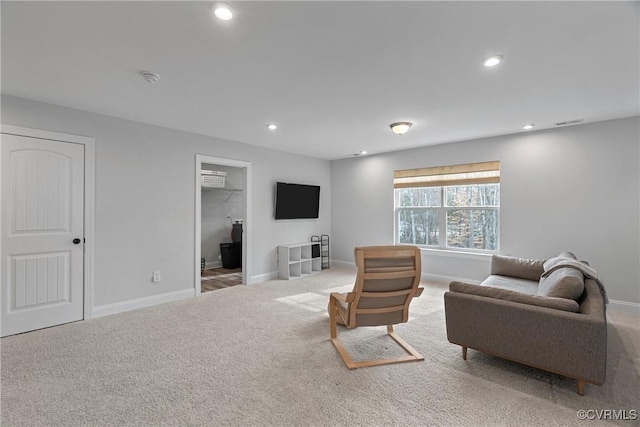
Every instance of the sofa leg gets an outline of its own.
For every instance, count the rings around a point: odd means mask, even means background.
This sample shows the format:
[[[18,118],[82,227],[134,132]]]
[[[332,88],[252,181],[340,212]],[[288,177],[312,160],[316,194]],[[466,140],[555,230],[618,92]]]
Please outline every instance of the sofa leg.
[[[462,356],[463,360],[467,360],[467,348],[466,346],[462,346]]]
[[[577,392],[580,396],[584,396],[584,392],[585,382],[582,380],[577,380]]]

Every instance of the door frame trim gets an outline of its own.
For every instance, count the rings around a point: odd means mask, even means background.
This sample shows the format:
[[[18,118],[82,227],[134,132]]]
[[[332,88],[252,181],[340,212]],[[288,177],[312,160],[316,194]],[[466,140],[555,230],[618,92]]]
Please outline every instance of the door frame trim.
[[[95,244],[94,240],[95,230],[95,138],[50,131],[3,124],[0,124],[0,134],[12,135],[84,145],[84,271],[83,293],[84,297],[83,307],[84,321],[94,317],[94,284]],[[0,254],[3,250],[0,246]]]
[[[195,296],[198,297],[201,293],[201,276],[200,272],[201,252],[201,174],[202,164],[212,164],[240,168],[244,169],[244,206],[243,235],[242,240],[247,243],[242,245],[242,261],[243,285],[247,285],[251,283],[251,247],[250,236],[252,221],[251,215],[252,169],[252,163],[246,161],[195,154],[195,234],[194,238],[195,246],[194,282]]]

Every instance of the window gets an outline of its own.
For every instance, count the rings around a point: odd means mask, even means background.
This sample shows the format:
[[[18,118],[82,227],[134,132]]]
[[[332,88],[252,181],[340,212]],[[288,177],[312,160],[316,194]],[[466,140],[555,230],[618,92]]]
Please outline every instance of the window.
[[[499,161],[396,171],[394,175],[395,199],[395,228],[396,242],[443,249],[462,249],[484,251],[497,251],[499,247],[499,215],[500,183]]]

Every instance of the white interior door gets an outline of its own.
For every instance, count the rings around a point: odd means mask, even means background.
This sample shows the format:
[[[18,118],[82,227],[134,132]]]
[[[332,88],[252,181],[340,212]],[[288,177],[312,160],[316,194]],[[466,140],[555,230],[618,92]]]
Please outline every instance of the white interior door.
[[[84,219],[84,145],[28,137],[3,134],[1,142],[1,184],[2,196],[1,227],[2,269],[0,302],[1,308],[1,335],[5,336],[83,319]]]

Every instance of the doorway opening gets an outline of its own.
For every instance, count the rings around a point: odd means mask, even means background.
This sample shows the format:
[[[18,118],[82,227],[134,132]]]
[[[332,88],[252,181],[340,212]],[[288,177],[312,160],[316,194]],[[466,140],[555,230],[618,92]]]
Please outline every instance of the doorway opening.
[[[250,180],[250,163],[236,160],[196,155],[196,250],[197,270],[195,276],[195,289],[197,294],[249,283],[251,277],[248,273],[250,251],[249,247],[248,230],[250,226],[249,208]]]

